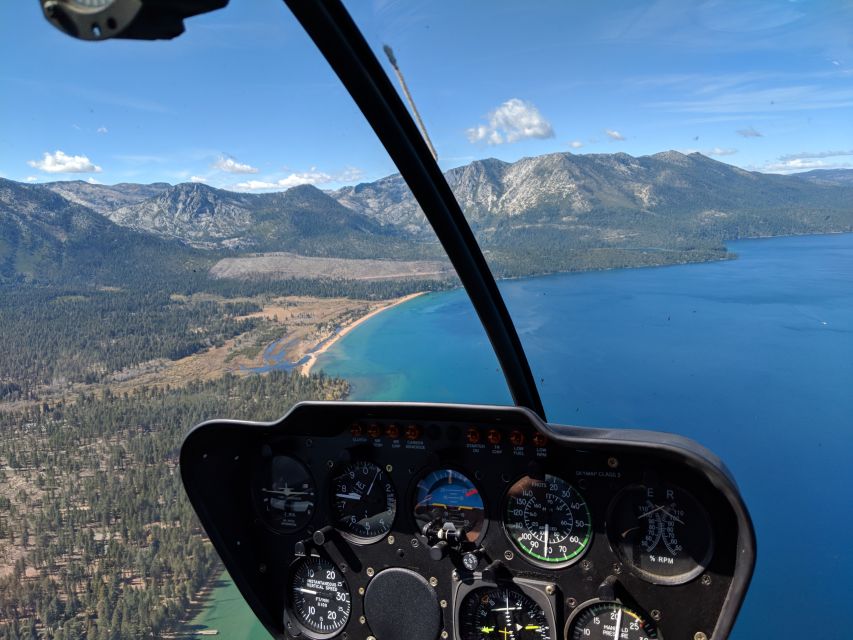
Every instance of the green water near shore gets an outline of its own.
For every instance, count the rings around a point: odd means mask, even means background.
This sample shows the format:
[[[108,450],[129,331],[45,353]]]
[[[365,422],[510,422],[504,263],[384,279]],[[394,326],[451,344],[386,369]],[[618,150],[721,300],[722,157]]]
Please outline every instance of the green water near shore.
[[[201,610],[182,630],[183,632],[198,631],[214,629],[220,633],[215,637],[225,640],[269,640],[271,636],[254,616],[235,585],[230,579],[227,572],[223,572],[217,581],[210,596],[204,604]],[[200,638],[205,636],[196,636]]]

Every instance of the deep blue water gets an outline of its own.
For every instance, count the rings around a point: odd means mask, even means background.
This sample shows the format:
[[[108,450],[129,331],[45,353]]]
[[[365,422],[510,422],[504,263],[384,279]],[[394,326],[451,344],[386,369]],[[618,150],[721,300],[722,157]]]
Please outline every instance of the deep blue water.
[[[838,638],[837,616],[820,616],[817,611],[847,611],[853,586],[853,234],[742,241],[729,245],[741,257],[733,261],[671,267],[560,275],[504,282],[500,284],[534,370],[550,421],[592,426],[639,427],[677,432],[691,437],[718,453],[736,476],[757,528],[759,557],[755,577],[736,628],[736,639],[763,637],[771,623],[773,638],[800,638],[804,628],[791,618],[793,607],[809,618],[809,637]],[[463,291],[431,294],[387,311],[348,334],[318,361],[322,371],[352,380],[354,399],[509,403],[509,397],[490,347]]]

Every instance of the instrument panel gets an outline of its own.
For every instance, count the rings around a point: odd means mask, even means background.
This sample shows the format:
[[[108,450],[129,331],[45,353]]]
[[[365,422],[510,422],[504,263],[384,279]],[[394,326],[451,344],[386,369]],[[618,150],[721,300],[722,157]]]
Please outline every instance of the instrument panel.
[[[586,429],[547,424],[520,408],[410,404],[302,403],[275,425],[219,421],[202,424],[189,434],[181,451],[181,470],[187,492],[207,532],[241,592],[270,631],[278,638],[408,640],[565,640],[607,638],[626,640],[726,637],[746,591],[754,563],[754,536],[747,511],[731,478],[713,454],[685,438],[652,432]]]

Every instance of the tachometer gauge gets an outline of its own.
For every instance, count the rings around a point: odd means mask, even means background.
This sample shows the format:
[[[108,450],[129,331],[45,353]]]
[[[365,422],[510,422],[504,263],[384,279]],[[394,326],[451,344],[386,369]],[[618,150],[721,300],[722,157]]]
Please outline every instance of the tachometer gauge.
[[[565,636],[566,640],[652,640],[661,638],[655,626],[633,610],[617,602],[597,601],[590,604],[583,606],[576,611],[567,623]]]
[[[459,531],[465,531],[465,539],[474,543],[482,533],[484,521],[484,504],[478,490],[466,476],[454,470],[440,469],[430,473],[417,484],[415,498],[414,516],[420,530],[423,531],[424,527],[437,522],[454,527]]]
[[[351,609],[351,597],[347,583],[340,571],[330,560],[316,556],[308,556],[298,561],[291,581],[290,602],[290,610],[306,636],[319,639],[330,638],[342,630],[348,621]]]
[[[299,461],[289,456],[280,455],[269,458],[269,466],[260,470],[260,477],[255,488],[255,499],[258,510],[266,523],[275,530],[287,533],[295,532],[305,527],[310,520],[314,511],[316,491],[314,482],[308,469]]]
[[[551,624],[541,606],[517,588],[509,586],[479,588],[469,592],[460,605],[459,620],[461,640],[548,640],[552,637]]]
[[[390,531],[396,512],[396,495],[392,484],[384,470],[370,462],[360,461],[344,465],[333,479],[332,491],[333,524],[346,536],[356,542],[363,543],[375,542]]]
[[[574,487],[557,476],[547,475],[543,478],[523,477],[510,487],[505,500],[504,525],[507,535],[528,560],[535,564],[546,567],[556,567],[568,565],[578,560],[590,544],[592,533],[591,518],[587,504]]]
[[[636,485],[625,489],[616,496],[610,508],[607,520],[607,533],[611,546],[629,568],[641,577],[655,583],[668,584],[680,584],[697,577],[707,566],[713,551],[713,534],[708,514],[699,502],[685,490],[671,485],[646,486]]]

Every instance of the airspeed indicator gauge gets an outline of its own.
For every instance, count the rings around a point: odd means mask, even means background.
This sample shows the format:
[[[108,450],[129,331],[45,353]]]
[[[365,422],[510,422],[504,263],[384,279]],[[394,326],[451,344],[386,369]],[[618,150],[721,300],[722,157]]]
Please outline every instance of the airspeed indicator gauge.
[[[681,584],[697,577],[707,566],[713,551],[713,533],[708,513],[688,491],[673,485],[657,485],[634,485],[626,488],[613,499],[607,518],[607,534],[611,547],[632,572],[651,582],[659,584]]]
[[[505,499],[504,514],[504,527],[509,538],[531,563],[548,568],[562,567],[577,561],[589,546],[592,536],[591,518],[587,503],[571,484],[554,475],[539,477],[524,476],[511,486]]]

